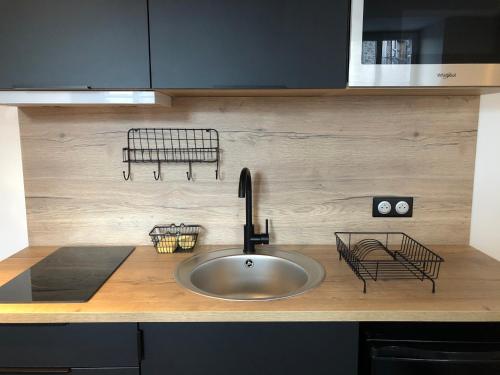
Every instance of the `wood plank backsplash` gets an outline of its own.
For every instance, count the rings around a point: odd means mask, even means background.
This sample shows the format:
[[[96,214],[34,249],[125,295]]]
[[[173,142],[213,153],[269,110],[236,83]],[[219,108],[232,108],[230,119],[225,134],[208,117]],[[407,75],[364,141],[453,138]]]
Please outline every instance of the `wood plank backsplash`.
[[[391,230],[404,231],[425,243],[468,244],[479,102],[478,97],[368,97],[272,98],[176,98],[171,109],[122,107],[20,108],[20,119],[30,245],[103,244],[149,244],[148,232],[157,223],[199,223],[205,228],[200,242],[207,244],[231,244],[243,242],[244,201],[236,196],[241,167],[250,167],[254,179],[255,220],[262,228],[265,218],[271,218],[271,243],[288,244],[330,244],[334,242],[333,232],[339,230]],[[193,165],[194,182],[187,182],[185,165],[163,165],[163,182],[152,179],[156,165],[132,165],[133,181],[123,181],[122,147],[126,146],[126,131],[133,127],[210,127],[219,130],[221,146],[221,180],[215,181],[214,164]],[[409,219],[383,219],[371,217],[371,197],[382,194],[415,196],[414,217]]]

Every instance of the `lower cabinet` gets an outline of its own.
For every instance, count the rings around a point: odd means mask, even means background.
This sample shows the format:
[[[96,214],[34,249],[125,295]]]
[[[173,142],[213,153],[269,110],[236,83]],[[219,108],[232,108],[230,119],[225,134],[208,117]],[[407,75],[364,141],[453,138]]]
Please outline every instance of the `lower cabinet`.
[[[77,375],[140,375],[140,337],[136,322],[128,324],[26,324],[0,325],[0,375],[62,375],[66,374]]]
[[[292,323],[184,323],[56,324],[0,324],[0,375],[243,375],[418,375],[422,374],[449,375],[483,375],[500,374],[500,323],[402,323],[296,322]]]
[[[141,366],[141,375],[236,375],[293,375],[297,374],[332,375],[357,375],[358,349],[358,323],[324,323],[150,323],[140,324],[140,328],[143,332],[144,346],[144,356]]]

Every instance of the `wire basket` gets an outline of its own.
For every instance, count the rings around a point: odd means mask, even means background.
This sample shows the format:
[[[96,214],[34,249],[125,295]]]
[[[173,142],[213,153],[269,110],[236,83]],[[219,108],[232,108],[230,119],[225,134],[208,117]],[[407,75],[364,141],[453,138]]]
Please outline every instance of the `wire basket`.
[[[201,227],[200,225],[188,225],[182,224],[178,225],[172,224],[170,225],[157,225],[149,233],[154,246],[159,254],[164,254],[162,253],[185,252],[191,252],[195,247]]]
[[[363,281],[363,292],[366,293],[366,281],[370,279],[376,281],[380,279],[386,280],[395,279],[410,279],[429,280],[432,284],[432,292],[435,293],[435,280],[439,275],[440,266],[444,259],[426,247],[404,233],[400,232],[335,232],[339,260],[344,259],[359,279]]]
[[[217,130],[209,128],[204,129],[200,128],[193,129],[181,128],[131,128],[127,134],[127,147],[123,148],[123,162],[128,164],[128,168],[127,172],[123,171],[123,176],[125,180],[129,180],[131,175],[131,164],[153,163],[157,164],[158,171],[154,171],[154,179],[158,181],[161,177],[161,165],[164,163],[184,163],[188,164],[189,168],[187,175],[188,180],[192,180],[192,163],[216,163],[215,175],[217,180],[219,177],[219,164],[220,158],[219,135]]]

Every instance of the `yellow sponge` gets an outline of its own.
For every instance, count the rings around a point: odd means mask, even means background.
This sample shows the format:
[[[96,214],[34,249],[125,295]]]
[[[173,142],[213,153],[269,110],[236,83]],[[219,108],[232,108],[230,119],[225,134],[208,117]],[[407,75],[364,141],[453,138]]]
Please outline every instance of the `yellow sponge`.
[[[180,247],[184,250],[188,250],[194,247],[195,243],[195,236],[191,235],[180,235],[178,238],[178,243]]]
[[[172,253],[176,250],[177,246],[177,236],[173,235],[171,236],[166,236],[159,241],[157,247],[157,251],[160,253]]]

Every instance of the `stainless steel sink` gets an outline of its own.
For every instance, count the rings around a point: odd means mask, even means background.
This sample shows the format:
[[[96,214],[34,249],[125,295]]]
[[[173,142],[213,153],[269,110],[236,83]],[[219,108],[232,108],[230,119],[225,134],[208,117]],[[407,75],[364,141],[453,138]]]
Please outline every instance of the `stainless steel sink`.
[[[321,264],[307,256],[294,252],[289,252],[273,249],[258,249],[255,254],[244,254],[241,249],[226,249],[210,252],[197,254],[181,262],[177,268],[175,275],[178,282],[185,287],[197,293],[207,296],[230,300],[271,300],[285,298],[303,293],[320,284],[324,278],[325,272]]]

